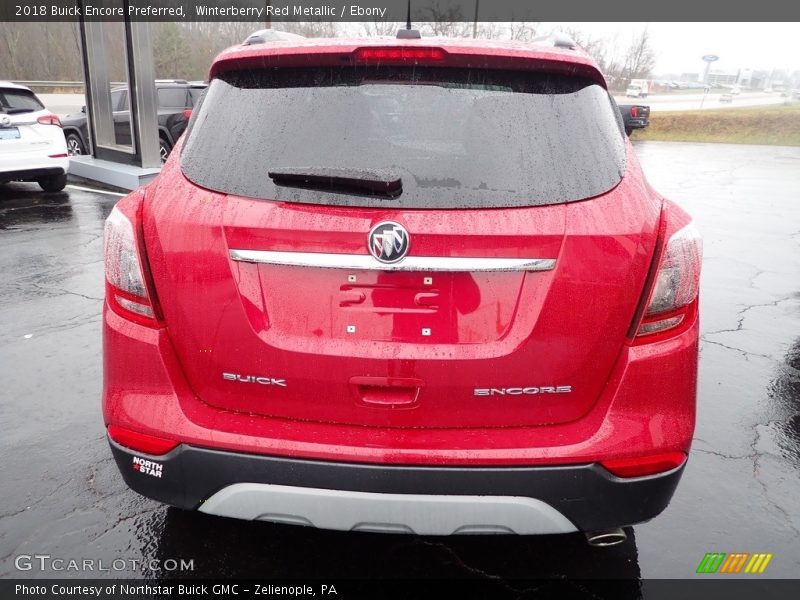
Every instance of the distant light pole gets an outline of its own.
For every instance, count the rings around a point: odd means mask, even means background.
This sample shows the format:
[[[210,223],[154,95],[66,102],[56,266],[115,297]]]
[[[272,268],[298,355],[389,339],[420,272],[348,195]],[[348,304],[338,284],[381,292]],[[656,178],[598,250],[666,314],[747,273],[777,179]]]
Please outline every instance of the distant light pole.
[[[479,8],[479,0],[475,0],[475,9],[473,25],[473,39],[477,37],[477,28]]]
[[[708,78],[711,64],[719,59],[718,55],[709,54],[702,56],[702,59],[706,64],[702,78],[702,82],[704,85],[704,93],[700,103],[700,109],[702,109],[705,99],[708,94],[710,87],[708,84]]]
[[[708,54],[702,57],[702,59],[706,64],[703,75],[702,79],[702,83],[707,84],[708,82],[708,77],[710,69],[711,64],[719,59],[718,55]]]

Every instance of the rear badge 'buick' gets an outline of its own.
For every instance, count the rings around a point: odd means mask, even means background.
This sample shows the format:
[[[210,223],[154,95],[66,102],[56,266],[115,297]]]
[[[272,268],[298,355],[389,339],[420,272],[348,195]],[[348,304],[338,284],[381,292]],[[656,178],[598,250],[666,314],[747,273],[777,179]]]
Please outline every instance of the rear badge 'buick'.
[[[230,381],[236,381],[244,383],[254,383],[264,385],[287,387],[285,379],[251,375],[243,375],[232,373],[222,373],[223,379]]]

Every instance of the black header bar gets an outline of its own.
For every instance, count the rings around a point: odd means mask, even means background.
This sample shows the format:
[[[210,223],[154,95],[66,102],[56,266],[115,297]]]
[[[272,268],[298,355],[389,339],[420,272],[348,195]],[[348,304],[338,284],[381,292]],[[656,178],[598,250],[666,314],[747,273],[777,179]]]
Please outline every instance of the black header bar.
[[[209,21],[213,22],[236,21],[256,23],[314,21],[337,22],[389,22],[406,23],[408,0],[3,0],[0,4],[0,22],[69,21],[83,19],[95,21]],[[532,0],[411,0],[411,22],[550,22],[554,21],[621,22],[666,22],[681,21],[704,22],[743,22],[800,21],[800,3],[783,0],[765,0],[743,2],[712,0],[671,0],[667,2],[643,2],[639,0],[562,0],[558,2],[540,2]]]

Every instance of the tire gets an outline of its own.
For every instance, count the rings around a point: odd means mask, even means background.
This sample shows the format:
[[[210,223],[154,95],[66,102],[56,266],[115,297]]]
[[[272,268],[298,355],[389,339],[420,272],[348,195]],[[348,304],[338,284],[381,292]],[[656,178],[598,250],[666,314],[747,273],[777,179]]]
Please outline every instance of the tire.
[[[49,193],[53,193],[62,191],[66,185],[67,181],[67,176],[66,173],[38,179],[37,182],[44,192]]]
[[[67,149],[69,156],[75,156],[82,155],[86,154],[86,148],[83,142],[80,137],[77,133],[71,132],[66,135],[66,141]]]
[[[159,139],[159,152],[161,159],[162,166],[166,161],[171,151],[171,147],[168,141],[165,138],[161,137]]]
[[[632,134],[633,130],[632,128],[627,128],[626,126],[625,131],[625,133],[629,138],[631,134]]]

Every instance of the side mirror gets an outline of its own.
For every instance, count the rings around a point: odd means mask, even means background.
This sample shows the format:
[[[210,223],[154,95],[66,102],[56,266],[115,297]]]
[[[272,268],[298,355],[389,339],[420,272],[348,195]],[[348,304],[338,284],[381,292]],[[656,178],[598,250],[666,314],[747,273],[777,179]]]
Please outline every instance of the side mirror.
[[[81,108],[81,112],[84,113],[86,113],[86,107],[84,104]]]

